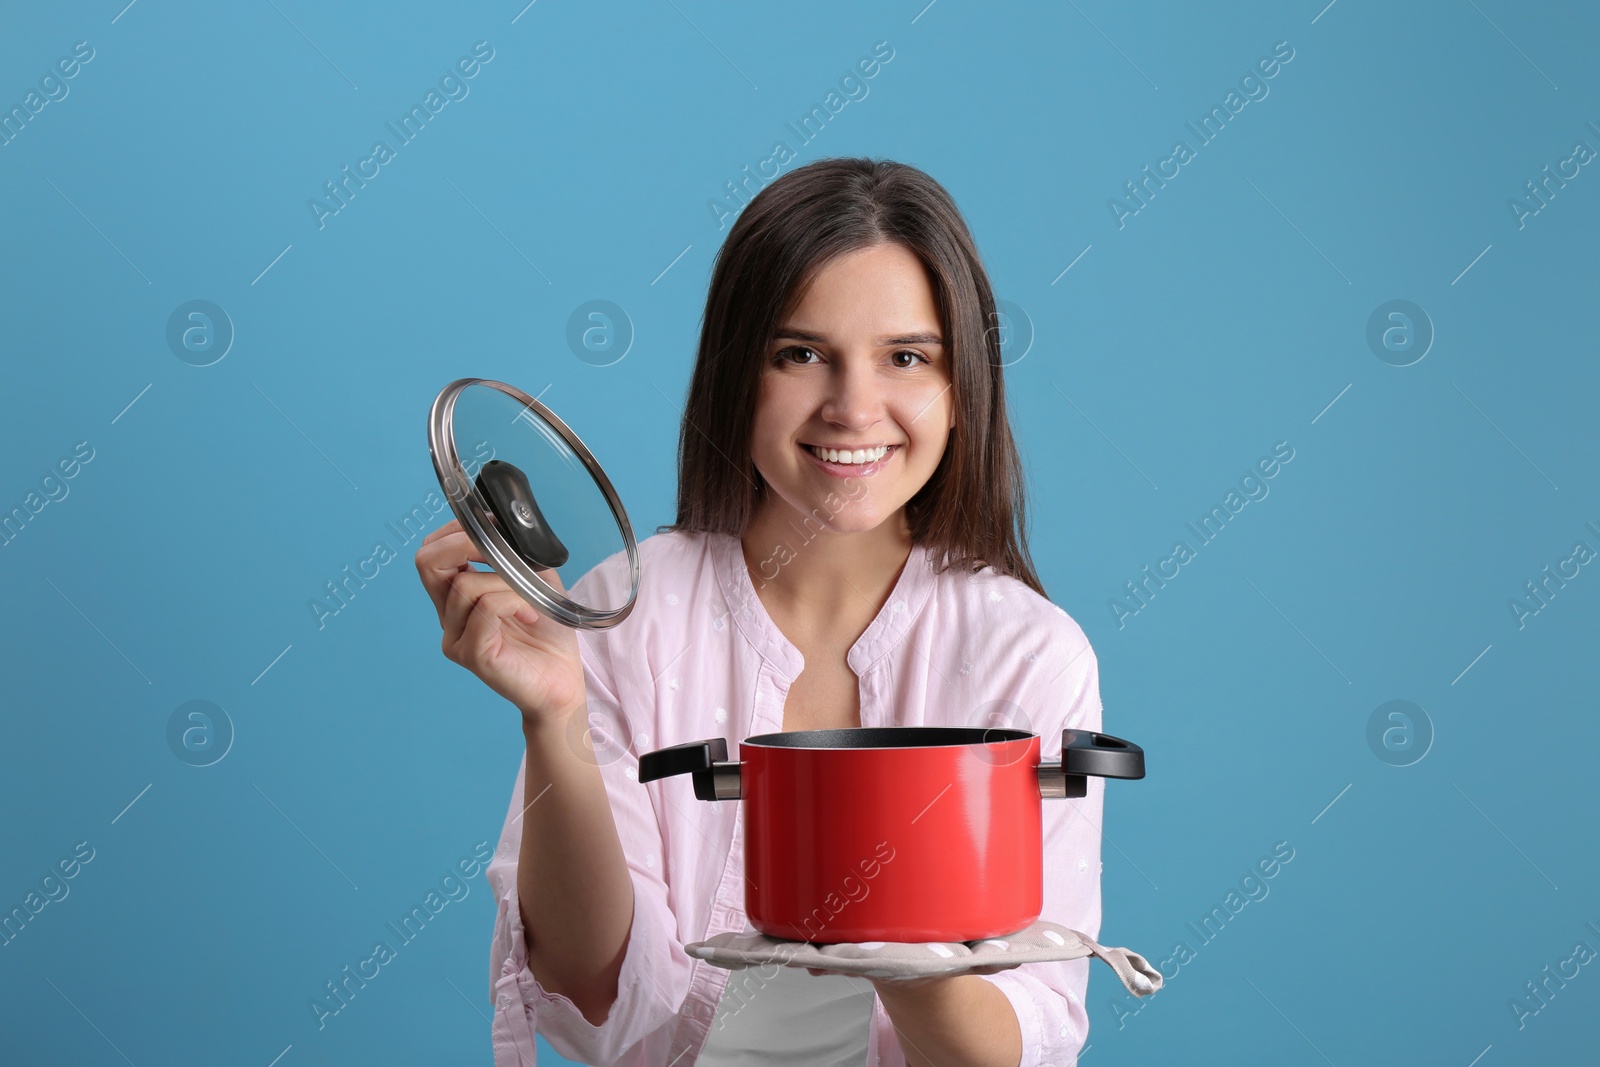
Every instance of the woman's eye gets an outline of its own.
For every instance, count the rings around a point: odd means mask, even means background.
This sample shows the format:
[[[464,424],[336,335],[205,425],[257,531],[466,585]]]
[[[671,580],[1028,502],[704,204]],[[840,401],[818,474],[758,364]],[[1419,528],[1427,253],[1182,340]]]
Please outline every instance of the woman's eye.
[[[902,356],[906,356],[911,357],[911,362],[903,363],[897,363],[896,366],[905,369],[915,365],[916,362],[929,363],[930,361],[920,353],[912,350],[902,350],[892,354],[891,359],[897,359]]]
[[[776,362],[803,362],[798,360],[789,360],[788,357],[793,354],[811,355],[815,355],[814,351],[803,346],[792,346],[781,349],[776,355]]]

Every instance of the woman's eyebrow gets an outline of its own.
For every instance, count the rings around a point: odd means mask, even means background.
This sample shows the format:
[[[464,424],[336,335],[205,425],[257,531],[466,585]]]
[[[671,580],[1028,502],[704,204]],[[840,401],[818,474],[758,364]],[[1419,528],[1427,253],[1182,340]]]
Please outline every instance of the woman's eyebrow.
[[[942,339],[937,333],[920,332],[903,335],[880,337],[877,342],[883,346],[903,344],[920,344],[943,345]],[[798,340],[822,344],[828,343],[826,336],[784,325],[775,335],[775,339]]]

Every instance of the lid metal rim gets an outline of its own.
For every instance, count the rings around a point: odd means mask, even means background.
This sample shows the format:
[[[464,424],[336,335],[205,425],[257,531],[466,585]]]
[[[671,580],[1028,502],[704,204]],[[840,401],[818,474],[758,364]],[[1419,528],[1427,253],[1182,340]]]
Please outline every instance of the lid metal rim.
[[[639,560],[634,534],[616,491],[590,450],[556,414],[528,394],[503,382],[478,378],[461,378],[450,383],[437,396],[430,411],[428,427],[429,450],[436,474],[455,515],[501,576],[534,606],[567,626],[585,629],[607,629],[627,618],[635,603],[639,580]],[[576,453],[598,485],[621,529],[630,567],[630,594],[627,602],[616,609],[594,609],[577,603],[539,578],[495,526],[484,524],[478,516],[488,509],[473,484],[467,480],[454,437],[453,415],[455,400],[467,387],[481,384],[508,395],[549,424]]]

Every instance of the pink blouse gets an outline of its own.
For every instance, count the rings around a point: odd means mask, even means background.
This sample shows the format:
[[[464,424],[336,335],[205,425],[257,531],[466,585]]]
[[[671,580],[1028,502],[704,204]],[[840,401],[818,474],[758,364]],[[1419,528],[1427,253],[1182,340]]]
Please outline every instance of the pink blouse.
[[[683,945],[745,927],[741,802],[696,800],[684,776],[639,784],[638,755],[671,745],[722,735],[734,759],[743,737],[781,730],[786,694],[804,660],[764,610],[738,538],[723,534],[668,532],[640,541],[640,589],[632,614],[609,631],[579,631],[594,742],[634,888],[635,910],[614,1004],[600,1026],[589,1024],[569,998],[543,990],[528,968],[517,894],[524,766],[518,770],[496,856],[486,871],[499,907],[491,948],[492,1032],[496,1067],[535,1063],[535,1030],[563,1055],[580,1063],[634,1067],[690,1067],[705,1043],[730,972],[688,955]],[[1066,613],[1019,581],[988,568],[971,575],[955,569],[936,575],[930,550],[916,545],[882,609],[848,652],[847,663],[859,680],[861,726],[1001,726],[1039,733],[1042,759],[1059,759],[1063,728],[1102,729],[1097,660],[1082,630]],[[1085,798],[1043,800],[1044,918],[1098,938],[1101,919],[1100,850],[1104,779],[1090,776]],[[1020,1022],[1023,1067],[1074,1065],[1089,1030],[1085,998],[1089,957],[1064,962],[1028,964],[981,978],[1003,990]],[[625,599],[629,581],[626,557],[620,552],[594,567],[572,589],[609,604]],[[903,1067],[906,1063],[887,1012],[875,997],[867,1067]]]

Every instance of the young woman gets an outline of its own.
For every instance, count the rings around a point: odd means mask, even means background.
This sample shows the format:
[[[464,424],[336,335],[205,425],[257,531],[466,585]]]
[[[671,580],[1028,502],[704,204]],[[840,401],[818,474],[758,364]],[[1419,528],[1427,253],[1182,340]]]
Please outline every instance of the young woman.
[[[639,543],[641,585],[633,613],[610,631],[573,631],[541,616],[495,575],[469,566],[481,558],[455,521],[430,534],[415,562],[440,615],[445,653],[519,708],[527,746],[489,878],[500,903],[491,956],[496,1064],[533,1063],[535,1030],[563,1055],[583,1063],[675,1067],[745,1064],[1003,1067],[1073,1064],[1087,1034],[1087,959],[902,983],[785,968],[729,972],[688,956],[683,945],[746,926],[739,804],[696,802],[681,778],[639,784],[639,753],[720,734],[733,752],[747,735],[785,730],[918,725],[1019,727],[1042,735],[1042,759],[1058,758],[1062,728],[1101,729],[1097,661],[1078,625],[1045,597],[1026,550],[1022,472],[1008,424],[993,295],[971,235],[946,190],[918,169],[885,160],[827,159],[799,168],[766,186],[740,214],[716,260],[680,435],[677,521]],[[1044,918],[1097,937],[1101,914],[1099,845],[1104,780],[1091,776],[1086,798],[1044,804]],[[573,591],[616,603],[629,586],[621,552],[582,576]]]

